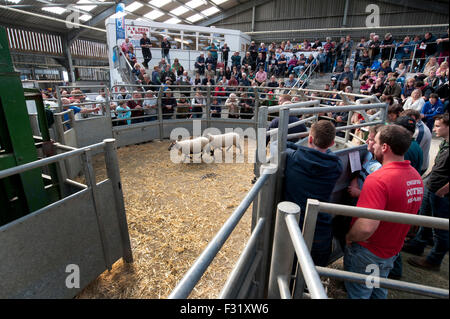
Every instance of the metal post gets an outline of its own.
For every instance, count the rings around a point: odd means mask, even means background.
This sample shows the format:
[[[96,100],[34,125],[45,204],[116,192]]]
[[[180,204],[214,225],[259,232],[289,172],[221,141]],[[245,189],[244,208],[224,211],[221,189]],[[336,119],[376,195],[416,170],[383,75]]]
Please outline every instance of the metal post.
[[[162,103],[163,88],[162,86],[159,88],[157,100],[158,112],[158,116],[160,141],[162,141],[164,137],[163,122]]]
[[[97,191],[98,193],[96,182],[95,175],[92,163],[92,152],[90,149],[86,149],[81,155],[86,182],[87,186],[91,191],[97,223],[102,249],[105,265],[108,270],[112,270],[112,260],[110,254],[103,222],[102,211],[99,203]]]
[[[60,87],[58,86],[56,86],[57,97],[58,103],[58,112],[62,112],[63,110],[61,98]]]
[[[211,87],[209,84],[207,87],[207,99],[205,108],[206,116],[207,127],[208,129],[211,125],[211,116],[210,112],[211,98]]]
[[[319,200],[309,199],[308,198],[302,231],[305,243],[310,252],[312,247],[316,225],[317,218],[319,211]],[[300,267],[297,267],[297,271],[295,285],[294,294],[294,298],[302,298],[305,286],[305,282]]]
[[[285,153],[287,142],[288,129],[289,113],[289,108],[281,108],[279,115],[279,124],[277,140],[278,144],[277,145],[277,155],[276,153],[277,162],[276,163],[278,167],[277,174],[277,183],[275,193],[276,195],[275,200],[277,203],[281,201],[284,176],[285,162],[286,155]]]
[[[413,58],[412,56],[410,68],[409,72],[412,73],[413,66],[415,61],[416,50],[417,48],[417,44],[415,44],[414,47]]]
[[[297,204],[290,202],[282,202],[277,205],[277,213],[275,225],[275,229],[271,263],[269,280],[268,295],[268,299],[277,299],[281,298],[278,282],[278,277],[288,276],[291,274],[294,257],[294,247],[290,238],[285,218],[286,216],[291,214],[295,216],[297,220],[299,220],[300,214],[300,208]]]
[[[112,183],[113,190],[116,207],[117,216],[120,232],[122,245],[123,255],[124,260],[128,263],[133,262],[132,250],[129,236],[128,227],[121,183],[119,166],[118,162],[116,145],[115,143],[115,139],[104,139],[105,147],[105,159],[107,174]]]
[[[348,114],[347,126],[350,126],[351,124],[351,119],[353,115],[353,111],[350,111]],[[350,135],[350,131],[348,128],[345,133],[345,142],[346,144],[349,140]]]

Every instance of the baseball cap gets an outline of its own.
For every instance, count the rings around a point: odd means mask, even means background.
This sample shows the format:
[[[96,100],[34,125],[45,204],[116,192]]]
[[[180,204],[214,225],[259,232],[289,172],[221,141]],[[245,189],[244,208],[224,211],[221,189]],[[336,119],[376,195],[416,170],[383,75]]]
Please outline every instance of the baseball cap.
[[[412,133],[413,134],[414,134],[416,126],[416,121],[412,118],[408,116],[401,116],[403,117],[399,117],[396,121],[395,124],[402,126]]]

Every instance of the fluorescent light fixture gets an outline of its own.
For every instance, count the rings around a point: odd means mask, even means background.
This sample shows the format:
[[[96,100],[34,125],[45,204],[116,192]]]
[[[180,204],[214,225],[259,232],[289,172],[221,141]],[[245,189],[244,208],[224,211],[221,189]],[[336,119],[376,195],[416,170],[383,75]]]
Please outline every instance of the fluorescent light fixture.
[[[202,11],[201,13],[207,16],[213,15],[214,14],[220,11],[220,10],[215,7],[211,7],[207,9]]]
[[[177,18],[172,18],[170,19],[169,19],[165,21],[164,22],[164,23],[171,24],[176,24],[180,22],[181,22],[181,20]]]
[[[60,15],[64,13],[65,11],[66,13],[66,9],[61,7],[43,7],[42,10],[45,11]]]
[[[188,2],[185,4],[191,8],[196,8],[200,6],[205,4],[205,1],[203,0],[192,0]]]
[[[211,1],[218,5],[225,2],[230,1],[228,0],[213,0]]]
[[[136,1],[127,6],[125,8],[126,11],[133,12],[142,7],[143,6],[145,6],[141,3]]]
[[[194,14],[196,15],[191,16],[185,19],[187,20],[194,23],[195,22],[200,20],[203,19],[203,16],[199,14]]]
[[[154,10],[144,15],[144,17],[148,18],[149,19],[154,20],[164,15],[164,13],[158,10]]]
[[[75,6],[76,8],[86,11],[90,12],[92,10],[97,7],[97,5],[94,5],[90,6]],[[76,3],[79,4],[88,4],[93,3],[89,0],[80,0]]]
[[[84,22],[88,21],[88,20],[92,19],[92,16],[87,14],[85,14],[81,16],[80,15],[79,20],[80,20]]]
[[[183,14],[187,12],[188,11],[190,10],[182,6],[180,6],[170,11],[173,14],[178,16]]]
[[[156,7],[160,8],[166,5],[167,4],[172,2],[172,0],[151,0],[153,1],[149,1],[150,4]]]

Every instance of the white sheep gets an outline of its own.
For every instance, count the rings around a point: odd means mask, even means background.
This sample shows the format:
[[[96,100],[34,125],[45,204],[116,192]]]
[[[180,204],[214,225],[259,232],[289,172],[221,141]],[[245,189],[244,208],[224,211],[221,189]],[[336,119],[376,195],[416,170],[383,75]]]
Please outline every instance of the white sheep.
[[[192,138],[187,140],[179,141],[172,141],[168,149],[169,151],[173,148],[177,149],[179,152],[183,153],[183,162],[185,161],[186,157],[186,156],[196,154],[203,153],[203,152],[208,145],[209,143],[209,139],[205,137],[199,137],[195,138]]]
[[[241,155],[242,153],[242,149],[240,143],[240,138],[239,134],[232,132],[223,134],[216,135],[206,134],[207,139],[208,138],[209,142],[209,146],[211,154],[212,155],[214,154],[214,150],[217,148],[229,147],[225,150],[228,151],[233,145],[237,148],[239,148]]]

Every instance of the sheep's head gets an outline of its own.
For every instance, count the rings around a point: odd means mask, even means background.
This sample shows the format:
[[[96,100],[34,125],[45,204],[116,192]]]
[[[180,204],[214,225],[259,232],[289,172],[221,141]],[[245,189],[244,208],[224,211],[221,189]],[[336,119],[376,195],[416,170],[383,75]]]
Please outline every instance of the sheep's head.
[[[213,138],[211,134],[209,133],[208,133],[205,135],[206,139],[207,137],[209,141],[212,141]]]
[[[172,151],[171,150],[177,143],[177,141],[171,141],[170,145],[169,146],[168,151]]]

